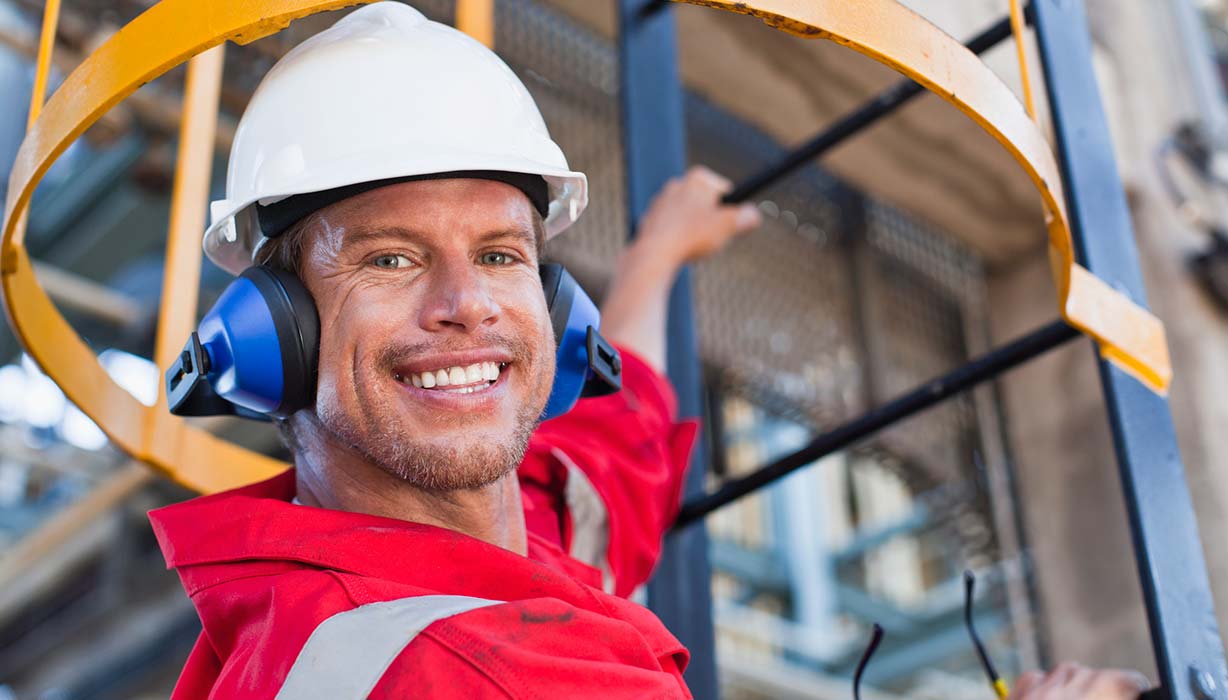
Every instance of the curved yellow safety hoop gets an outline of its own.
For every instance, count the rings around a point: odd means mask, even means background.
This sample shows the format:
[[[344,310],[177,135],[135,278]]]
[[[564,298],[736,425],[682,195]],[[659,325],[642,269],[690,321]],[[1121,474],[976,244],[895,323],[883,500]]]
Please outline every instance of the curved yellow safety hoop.
[[[244,44],[277,32],[296,18],[374,0],[246,0],[242,2],[202,2],[198,0],[162,0],[116,33],[68,76],[31,128],[16,157],[7,193],[0,253],[0,282],[13,327],[30,354],[71,399],[124,450],[192,489],[208,493],[261,479],[285,468],[285,464],[211,436],[168,414],[162,406],[146,407],[112,381],[89,348],[62,317],[36,280],[20,224],[35,188],[56,158],[103,114],[142,85],[191,58],[228,40]],[[761,0],[755,3],[692,0],[699,4],[758,16],[774,26],[804,37],[827,38],[848,46],[897,69],[959,107],[1005,146],[1032,178],[1054,217],[1050,232],[1063,317],[1101,342],[1102,352],[1157,390],[1163,391],[1171,377],[1163,325],[1073,262],[1060,181],[1050,148],[1010,91],[972,53],[894,0],[860,0],[856,3],[817,3],[800,0]]]
[[[3,235],[0,245],[0,274],[5,304],[14,329],[31,355],[77,406],[100,426],[119,447],[185,485],[201,492],[211,492],[262,479],[286,468],[285,464],[239,447],[193,427],[159,407],[146,407],[112,381],[93,353],[59,313],[36,280],[19,225],[34,189],[56,158],[109,109],[143,85],[194,56],[230,40],[242,45],[277,32],[295,19],[316,13],[361,4],[372,0],[247,0],[243,2],[201,2],[197,0],[162,0],[121,29],[70,74],[49,101],[25,138],[14,162],[6,200]]]

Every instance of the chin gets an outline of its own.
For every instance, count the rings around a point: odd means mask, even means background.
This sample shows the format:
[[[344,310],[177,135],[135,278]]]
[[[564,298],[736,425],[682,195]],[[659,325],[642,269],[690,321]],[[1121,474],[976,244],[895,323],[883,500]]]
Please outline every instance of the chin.
[[[437,414],[432,417],[417,415],[390,416],[387,412],[366,414],[370,420],[343,421],[343,425],[329,427],[371,463],[390,475],[419,489],[435,492],[474,489],[497,481],[516,469],[522,460],[530,437],[537,424],[538,410],[530,417],[527,412],[509,416]]]
[[[480,444],[461,445],[432,442],[398,445],[394,448],[368,452],[369,459],[387,473],[421,490],[439,492],[476,489],[491,484],[514,472],[523,458],[528,439],[526,435],[510,439],[485,441]]]
[[[549,386],[535,386],[528,390],[505,377],[481,395],[466,396],[427,395],[419,388],[385,380],[378,376],[357,384],[353,403],[324,400],[317,402],[316,412],[322,426],[369,463],[396,478],[422,490],[437,492],[480,488],[506,476],[521,464],[530,436],[537,425],[548,395]]]

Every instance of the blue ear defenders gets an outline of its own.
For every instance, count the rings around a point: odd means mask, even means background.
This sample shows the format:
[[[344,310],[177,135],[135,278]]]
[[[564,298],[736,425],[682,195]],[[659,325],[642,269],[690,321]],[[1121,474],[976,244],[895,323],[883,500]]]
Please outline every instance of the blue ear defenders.
[[[191,335],[182,353],[166,373],[168,402],[171,413],[184,416],[235,415],[259,419],[284,418],[311,404],[315,394],[320,327],[316,307],[308,291],[293,273],[266,266],[252,266],[228,286]],[[616,393],[621,387],[621,360],[616,349],[599,334],[600,315],[594,303],[561,264],[542,264],[541,277],[557,345],[555,380],[543,419],[555,417],[569,411],[580,397]]]
[[[618,351],[599,334],[600,315],[595,304],[561,264],[543,264],[541,268],[541,278],[556,341],[556,372],[550,397],[543,413],[543,419],[561,415],[570,410],[581,396],[596,396],[617,392],[621,387],[621,359]]]

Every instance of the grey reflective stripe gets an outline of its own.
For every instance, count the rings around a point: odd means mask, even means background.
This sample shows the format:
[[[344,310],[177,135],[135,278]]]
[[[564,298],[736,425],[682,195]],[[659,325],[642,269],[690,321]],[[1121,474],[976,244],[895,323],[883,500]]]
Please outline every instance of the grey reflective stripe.
[[[568,469],[568,478],[564,489],[565,500],[572,519],[572,536],[569,554],[574,558],[602,571],[603,589],[608,593],[613,593],[615,582],[608,562],[609,532],[609,518],[606,504],[586,474],[568,455],[558,448],[552,448],[551,454]]]
[[[502,602],[462,596],[435,595],[414,597],[366,605],[334,615],[318,625],[301,650],[275,700],[301,700],[325,698],[332,700],[364,700],[400,652],[424,629],[435,621],[486,606],[496,605]]]

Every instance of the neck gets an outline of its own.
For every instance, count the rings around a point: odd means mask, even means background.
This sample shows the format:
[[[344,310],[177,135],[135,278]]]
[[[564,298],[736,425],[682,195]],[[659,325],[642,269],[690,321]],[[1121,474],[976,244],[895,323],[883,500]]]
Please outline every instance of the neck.
[[[436,526],[459,532],[522,555],[527,552],[524,516],[517,474],[514,469],[495,481],[480,487],[447,491],[431,491],[418,488],[407,481],[394,476],[350,450],[317,444],[300,446],[295,458],[298,498],[304,505],[369,514]]]

